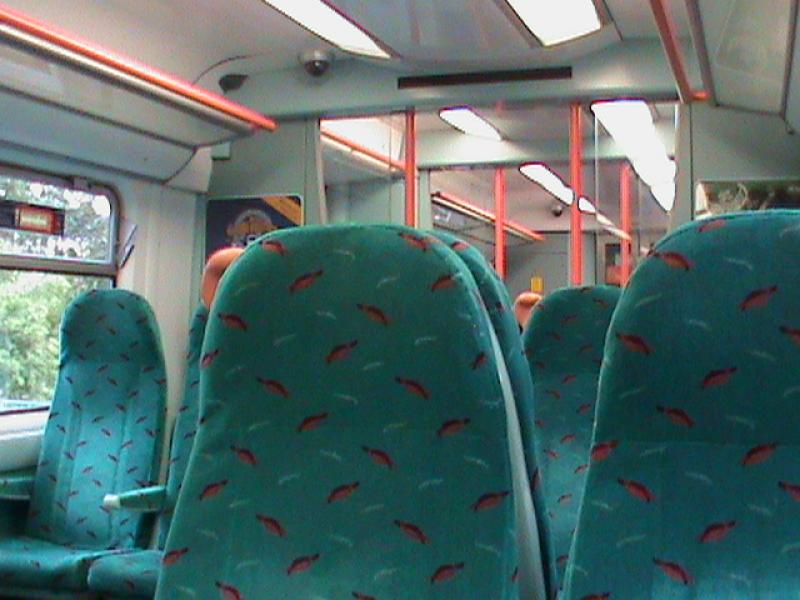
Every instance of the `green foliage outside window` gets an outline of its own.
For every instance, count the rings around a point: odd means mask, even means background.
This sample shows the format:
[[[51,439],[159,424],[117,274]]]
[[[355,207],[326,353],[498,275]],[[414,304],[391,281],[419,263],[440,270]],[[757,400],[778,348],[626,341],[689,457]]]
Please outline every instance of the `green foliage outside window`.
[[[65,308],[75,296],[90,289],[112,287],[111,278],[37,271],[0,270],[0,410],[33,407],[52,400],[60,353],[59,336],[60,322]],[[74,190],[54,184],[36,182],[0,175],[0,199],[18,201],[64,209],[66,213],[64,237],[0,229],[0,254],[41,258],[78,260],[82,262],[107,263],[112,252],[112,232],[111,204],[106,196]]]
[[[62,315],[69,302],[81,292],[100,287],[110,287],[111,280],[103,278],[19,271],[0,271],[0,410],[5,402],[7,408],[14,407],[8,400],[40,401],[49,402],[53,393],[59,358],[59,328]],[[26,402],[19,407],[28,406]]]

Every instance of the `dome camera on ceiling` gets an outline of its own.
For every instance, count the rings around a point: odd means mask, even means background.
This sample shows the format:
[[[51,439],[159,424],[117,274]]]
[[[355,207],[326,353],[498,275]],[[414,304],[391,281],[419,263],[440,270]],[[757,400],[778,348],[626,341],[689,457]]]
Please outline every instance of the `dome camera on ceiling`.
[[[309,75],[316,78],[321,77],[327,73],[332,63],[334,58],[331,52],[323,50],[313,50],[299,54],[299,60],[305,70]]]

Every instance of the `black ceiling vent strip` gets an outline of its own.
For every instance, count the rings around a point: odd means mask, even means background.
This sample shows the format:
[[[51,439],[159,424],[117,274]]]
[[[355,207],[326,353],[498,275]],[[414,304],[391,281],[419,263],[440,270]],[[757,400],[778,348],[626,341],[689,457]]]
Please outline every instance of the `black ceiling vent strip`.
[[[470,85],[500,84],[502,83],[572,79],[572,67],[551,67],[534,69],[472,72],[454,73],[404,77],[398,79],[398,89],[406,89]]]

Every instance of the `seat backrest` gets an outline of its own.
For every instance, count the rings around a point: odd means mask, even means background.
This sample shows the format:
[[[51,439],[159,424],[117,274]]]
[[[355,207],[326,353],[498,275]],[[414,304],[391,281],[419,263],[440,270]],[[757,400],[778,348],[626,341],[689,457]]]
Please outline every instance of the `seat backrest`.
[[[102,506],[104,495],[148,485],[157,477],[166,397],[166,379],[159,328],[151,308],[143,298],[125,290],[104,290],[85,293],[74,300],[65,311],[61,328],[61,359],[55,393],[43,439],[40,460],[37,468],[27,525],[29,535],[60,544],[91,548],[126,547],[143,542],[143,520],[138,516],[109,511]]]
[[[533,418],[533,387],[530,371],[524,354],[523,345],[517,322],[514,316],[508,291],[503,282],[478,249],[455,236],[440,230],[431,233],[451,247],[464,262],[474,277],[500,344],[508,371],[515,398],[518,411],[527,467],[531,477],[535,469]]]
[[[532,490],[528,484],[536,471],[535,440],[533,408],[533,386],[530,372],[524,353],[522,340],[506,286],[478,249],[446,231],[437,230],[431,233],[450,247],[464,262],[474,278],[496,335],[508,375],[509,383],[513,393],[520,436],[522,456],[517,459],[523,461],[526,476],[525,493],[530,494]],[[531,496],[530,505],[533,514],[518,515],[518,527],[520,531],[520,545],[528,551],[529,557],[521,556],[521,562],[527,562],[531,565],[532,591],[541,597],[545,592],[546,584],[543,566],[543,550],[540,533],[540,515],[533,508],[533,500]]]
[[[196,309],[191,322],[185,365],[185,378],[183,400],[178,410],[173,428],[166,485],[167,494],[165,508],[161,515],[159,526],[158,548],[164,548],[175,505],[181,488],[197,429],[199,405],[199,388],[200,360],[202,345],[209,314],[208,310],[202,302]]]
[[[567,577],[567,598],[724,598],[733,600],[790,598],[800,587],[796,550],[800,534],[798,503],[800,483],[798,399],[800,391],[800,211],[767,211],[759,213],[739,214],[686,225],[657,244],[651,257],[637,269],[612,321],[601,378],[593,454],[572,558]]]
[[[525,348],[534,384],[534,411],[538,473],[534,476],[535,500],[542,527],[548,567],[551,598],[560,587],[577,519],[589,458],[599,374],[608,327],[620,293],[619,288],[603,286],[555,290],[536,306],[524,337]]]
[[[470,272],[452,250],[409,228],[346,225],[282,230],[253,243],[223,277],[205,339],[201,361],[201,422],[168,540],[156,598],[173,598],[177,589],[189,589],[201,597],[258,598],[268,589],[270,596],[292,598],[389,598],[401,593],[410,598],[517,598],[515,508],[506,435],[506,411],[488,322]]]

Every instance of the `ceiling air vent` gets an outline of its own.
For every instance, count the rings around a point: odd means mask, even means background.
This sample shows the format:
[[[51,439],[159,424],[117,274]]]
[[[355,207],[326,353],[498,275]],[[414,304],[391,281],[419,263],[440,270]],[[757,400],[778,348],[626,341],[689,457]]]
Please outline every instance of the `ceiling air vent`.
[[[567,80],[572,78],[572,67],[549,67],[533,69],[469,72],[402,77],[398,79],[398,89],[409,89],[472,85],[501,84],[506,83],[557,80]]]

